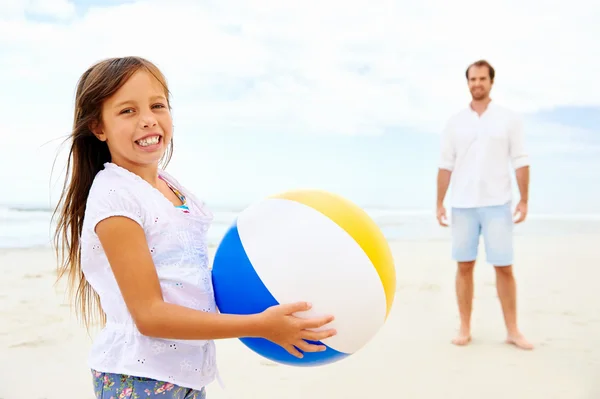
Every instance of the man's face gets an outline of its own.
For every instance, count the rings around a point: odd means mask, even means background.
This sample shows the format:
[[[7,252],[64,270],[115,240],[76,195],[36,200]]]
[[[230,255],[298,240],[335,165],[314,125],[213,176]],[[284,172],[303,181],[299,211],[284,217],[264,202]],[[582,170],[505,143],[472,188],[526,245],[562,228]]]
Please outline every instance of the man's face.
[[[490,78],[488,68],[485,66],[473,66],[469,68],[468,77],[468,86],[472,96],[473,100],[482,100],[488,97],[490,93],[493,83]]]

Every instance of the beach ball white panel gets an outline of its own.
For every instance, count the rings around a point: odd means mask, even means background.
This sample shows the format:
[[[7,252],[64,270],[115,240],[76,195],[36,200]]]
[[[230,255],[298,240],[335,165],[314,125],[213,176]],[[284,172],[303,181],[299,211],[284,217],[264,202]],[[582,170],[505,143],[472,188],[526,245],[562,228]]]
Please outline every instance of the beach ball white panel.
[[[374,336],[385,321],[386,309],[386,298],[379,275],[364,251],[345,230],[317,210],[298,202],[284,199],[271,198],[251,205],[239,216],[237,224],[242,245],[256,272],[276,300],[281,304],[302,301],[312,302],[312,310],[297,315],[302,318],[331,314],[335,316],[335,320],[326,326],[337,329],[337,335],[321,342],[338,351],[351,354],[359,349]]]

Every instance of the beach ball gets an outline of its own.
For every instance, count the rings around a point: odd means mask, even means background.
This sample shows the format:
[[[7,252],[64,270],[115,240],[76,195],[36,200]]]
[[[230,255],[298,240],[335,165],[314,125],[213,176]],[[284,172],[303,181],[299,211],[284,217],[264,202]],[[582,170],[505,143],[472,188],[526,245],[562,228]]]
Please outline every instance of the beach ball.
[[[221,313],[245,315],[259,313],[275,305],[307,300],[313,305],[310,310],[294,314],[299,317],[333,315],[336,319],[322,328],[336,328],[337,334],[320,342],[327,347],[323,352],[305,352],[303,358],[297,358],[278,345],[266,339],[252,337],[240,338],[241,342],[254,352],[272,361],[293,366],[319,366],[342,360],[355,353],[370,341],[386,321],[394,299],[396,276],[392,253],[382,232],[364,210],[348,200],[335,194],[318,190],[295,190],[264,198],[241,211],[218,245],[213,262],[212,272],[216,303]]]

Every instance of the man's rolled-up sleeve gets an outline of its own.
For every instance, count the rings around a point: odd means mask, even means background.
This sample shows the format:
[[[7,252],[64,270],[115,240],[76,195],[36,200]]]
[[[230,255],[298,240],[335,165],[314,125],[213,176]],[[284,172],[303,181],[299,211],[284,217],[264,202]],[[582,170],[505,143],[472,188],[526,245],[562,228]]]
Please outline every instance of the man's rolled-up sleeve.
[[[450,121],[444,129],[441,136],[441,143],[439,164],[439,168],[451,171],[453,171],[455,163],[456,155],[453,138],[452,139],[453,131]]]
[[[509,147],[511,163],[514,169],[518,169],[529,165],[530,163],[529,157],[526,151],[523,124],[522,120],[519,118],[515,118],[509,131]]]

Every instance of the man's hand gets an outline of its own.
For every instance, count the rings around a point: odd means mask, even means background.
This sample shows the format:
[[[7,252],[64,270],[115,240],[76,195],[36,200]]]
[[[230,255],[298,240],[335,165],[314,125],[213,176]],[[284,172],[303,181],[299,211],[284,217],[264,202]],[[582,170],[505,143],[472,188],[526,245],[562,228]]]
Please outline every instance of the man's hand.
[[[526,218],[528,210],[528,207],[527,202],[521,201],[520,201],[517,205],[515,209],[514,214],[513,216],[516,217],[513,222],[517,224],[523,222]]]
[[[446,213],[446,210],[443,205],[438,205],[436,214],[438,222],[442,227],[447,227],[448,225]]]

